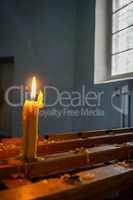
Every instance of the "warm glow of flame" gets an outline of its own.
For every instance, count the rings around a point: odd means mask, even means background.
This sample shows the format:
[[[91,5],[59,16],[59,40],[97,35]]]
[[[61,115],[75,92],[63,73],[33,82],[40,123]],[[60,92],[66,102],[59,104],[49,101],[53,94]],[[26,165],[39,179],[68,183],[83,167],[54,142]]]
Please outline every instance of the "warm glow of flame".
[[[41,90],[40,90],[37,101],[39,108],[42,108],[43,106],[43,94]]]
[[[34,76],[32,80],[31,94],[31,98],[34,99],[35,99],[36,95],[37,86],[36,81],[36,77]]]

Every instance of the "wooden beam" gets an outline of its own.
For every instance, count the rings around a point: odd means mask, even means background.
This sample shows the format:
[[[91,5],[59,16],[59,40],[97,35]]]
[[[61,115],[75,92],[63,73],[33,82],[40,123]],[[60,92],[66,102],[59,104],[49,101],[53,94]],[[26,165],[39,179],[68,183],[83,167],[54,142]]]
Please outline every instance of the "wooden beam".
[[[89,137],[98,136],[110,134],[112,133],[113,134],[122,133],[133,132],[133,128],[132,127],[130,128],[120,128],[107,130],[103,130],[89,131],[81,131],[77,133],[77,132],[68,133],[70,132],[61,133],[56,133],[53,135],[51,134],[47,135],[49,139],[54,140],[61,140],[74,139],[84,137],[82,138]]]
[[[14,174],[20,174],[22,170],[22,167],[24,163],[24,161],[22,160],[8,159],[9,160],[5,160],[1,161],[0,166],[0,179],[3,179],[8,178]]]
[[[16,188],[21,186],[31,184],[31,181],[27,180],[29,179],[21,178],[6,178],[8,179],[3,179],[2,181],[6,186],[7,187],[10,189],[12,188]]]
[[[104,146],[92,148],[88,149],[88,153],[87,151],[80,151],[76,153],[71,152],[62,154],[64,153],[53,155],[47,156],[45,161],[39,162],[26,163],[24,167],[24,173],[26,177],[30,178],[44,176],[48,176],[58,174],[77,169],[89,167],[89,168],[95,165],[95,164],[102,163],[114,160],[125,159],[130,158],[133,154],[133,144],[129,144],[131,145],[124,145],[120,147],[114,145],[110,146]]]
[[[26,177],[31,178],[54,175],[77,169],[85,168],[89,168],[96,164],[114,160],[125,159],[126,159],[133,155],[133,144],[127,144],[129,145],[124,145],[120,147],[114,145],[108,146],[104,146],[98,147],[82,150],[78,152],[71,152],[61,153],[50,155],[45,156],[45,160],[43,161],[39,161],[26,163],[22,161],[16,160],[14,160],[8,161],[7,165],[1,163],[0,168],[0,178],[5,178],[14,173],[23,173]]]
[[[77,174],[81,178],[82,182],[79,184],[73,184],[65,183],[61,178],[49,179],[46,181],[43,180],[37,183],[32,184],[20,187],[15,189],[11,189],[7,191],[2,191],[0,192],[0,196],[2,200],[19,200],[29,200],[27,199],[36,200],[41,200],[39,199],[48,200],[66,200],[71,199],[75,200],[92,199],[96,199],[94,200],[104,199],[109,194],[112,192],[120,192],[124,190],[130,188],[133,183],[133,169],[131,168],[126,168],[118,166],[110,165],[111,166],[106,166],[86,171],[81,172]],[[94,175],[94,179],[88,180],[85,178],[89,175],[87,174]]]
[[[117,144],[129,142],[133,141],[133,133],[129,132],[131,133],[121,133],[114,135],[105,135],[92,137],[81,139],[83,138],[67,140],[55,141],[51,143],[47,143],[47,145],[43,144],[43,143],[38,146],[38,153],[41,154],[50,154],[54,152],[59,152],[68,151],[77,148],[84,147],[88,148],[90,147],[97,146],[105,144]]]
[[[133,141],[133,134],[132,132],[128,132],[126,133],[118,133],[114,135],[107,134],[105,135],[98,136],[86,138],[80,138],[68,140],[54,141],[39,141],[38,146],[38,154],[42,154],[44,155],[51,154],[54,152],[63,152],[71,150],[77,148],[84,147],[88,148],[90,147],[97,146],[105,144],[118,144],[122,143],[129,142]],[[0,159],[6,159],[10,157],[14,157],[18,155],[20,151],[20,146],[16,146],[16,149],[15,147],[12,149],[6,149],[8,150],[2,149],[0,152]]]
[[[72,132],[56,133],[54,135],[50,134],[45,136],[47,139],[52,140],[58,141],[65,140],[75,139],[91,137],[98,136],[108,135],[111,134],[113,135],[118,133],[122,133],[133,132],[133,128],[121,128],[117,129],[104,130],[88,131]],[[7,144],[11,144],[20,145],[21,143],[21,138],[19,137],[15,137],[17,138],[1,138],[1,142]],[[43,139],[44,138],[40,137],[39,141],[43,141]]]

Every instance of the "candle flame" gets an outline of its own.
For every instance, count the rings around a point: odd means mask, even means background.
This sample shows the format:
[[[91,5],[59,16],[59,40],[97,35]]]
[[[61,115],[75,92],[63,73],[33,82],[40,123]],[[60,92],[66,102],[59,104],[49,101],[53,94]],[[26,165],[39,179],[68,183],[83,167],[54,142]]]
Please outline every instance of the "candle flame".
[[[32,84],[31,93],[31,98],[34,99],[35,99],[36,95],[37,84],[36,83],[36,77],[34,76],[32,80]]]
[[[37,101],[39,108],[42,108],[43,106],[43,94],[41,90],[40,90],[37,100]]]

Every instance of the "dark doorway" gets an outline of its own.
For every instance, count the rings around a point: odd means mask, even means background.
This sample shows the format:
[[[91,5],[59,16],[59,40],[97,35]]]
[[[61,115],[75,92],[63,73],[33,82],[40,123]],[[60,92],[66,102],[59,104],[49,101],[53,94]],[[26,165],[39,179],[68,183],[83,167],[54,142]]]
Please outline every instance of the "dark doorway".
[[[12,134],[12,117],[11,108],[6,102],[4,98],[4,95],[7,89],[8,88],[13,85],[14,67],[14,57],[1,57],[0,60],[0,137],[10,137]]]

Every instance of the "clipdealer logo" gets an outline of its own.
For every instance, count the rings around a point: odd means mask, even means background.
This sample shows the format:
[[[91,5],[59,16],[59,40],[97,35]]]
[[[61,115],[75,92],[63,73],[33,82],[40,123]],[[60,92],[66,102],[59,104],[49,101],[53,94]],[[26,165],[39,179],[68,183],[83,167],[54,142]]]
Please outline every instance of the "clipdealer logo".
[[[56,116],[58,118],[62,116],[74,117],[83,116],[104,116],[104,110],[102,109],[102,105],[104,108],[103,99],[104,98],[106,98],[104,91],[88,91],[85,85],[82,85],[80,92],[78,91],[62,91],[55,87],[51,86],[47,86],[43,88],[44,98],[44,105],[45,105],[43,110],[41,110],[40,115],[43,116],[48,117],[48,116],[52,117]],[[5,93],[5,100],[8,105],[12,107],[22,107],[25,100],[30,98],[29,92],[27,88],[22,85],[20,86],[13,86],[7,89]],[[128,99],[129,97],[128,86],[126,85],[114,91],[111,96],[110,102],[109,102],[111,107],[115,109],[119,113],[124,115],[128,115]],[[17,93],[17,101],[14,101],[12,97],[13,92]]]
[[[93,107],[97,107],[101,106],[102,102],[102,98],[104,94],[104,92],[102,91],[98,92],[92,91],[87,91],[85,85],[83,85],[80,92],[78,91],[71,91],[73,92],[67,91],[61,91],[57,88],[52,86],[47,86],[43,88],[44,97],[45,107],[52,107],[58,105],[62,106],[63,107],[73,107],[75,108],[81,106]],[[5,100],[8,105],[14,107],[19,107],[23,105],[25,99],[26,99],[30,98],[28,89],[22,85],[20,86],[13,86],[7,89],[5,93]],[[18,98],[17,102],[13,102],[12,98],[11,97],[11,93],[12,93],[16,91]],[[50,97],[50,96],[52,96],[52,102]],[[49,100],[50,98],[50,102]]]
[[[126,86],[123,86],[120,88],[114,91],[111,97],[111,104],[113,108],[121,114],[126,115],[128,115],[129,105],[129,97],[130,93],[129,95],[128,85],[124,85]],[[115,101],[117,100],[115,99],[119,99],[119,105],[117,105]]]
[[[95,116],[104,116],[104,110],[101,109],[103,96],[104,96],[104,92],[102,91],[97,91],[99,92],[93,91],[88,91],[85,85],[82,85],[80,92],[78,91],[62,91],[55,87],[51,86],[47,86],[43,88],[44,98],[44,109],[40,111],[40,116],[49,117],[47,116],[52,117],[56,116],[58,118],[62,116],[69,117],[88,116],[86,117]],[[28,88],[26,88],[22,85],[20,86],[13,86],[7,89],[5,93],[5,100],[8,105],[12,107],[19,107],[23,106],[25,99],[29,99],[29,93]],[[17,101],[13,101],[12,97],[12,93],[15,93],[13,92],[17,93]]]

